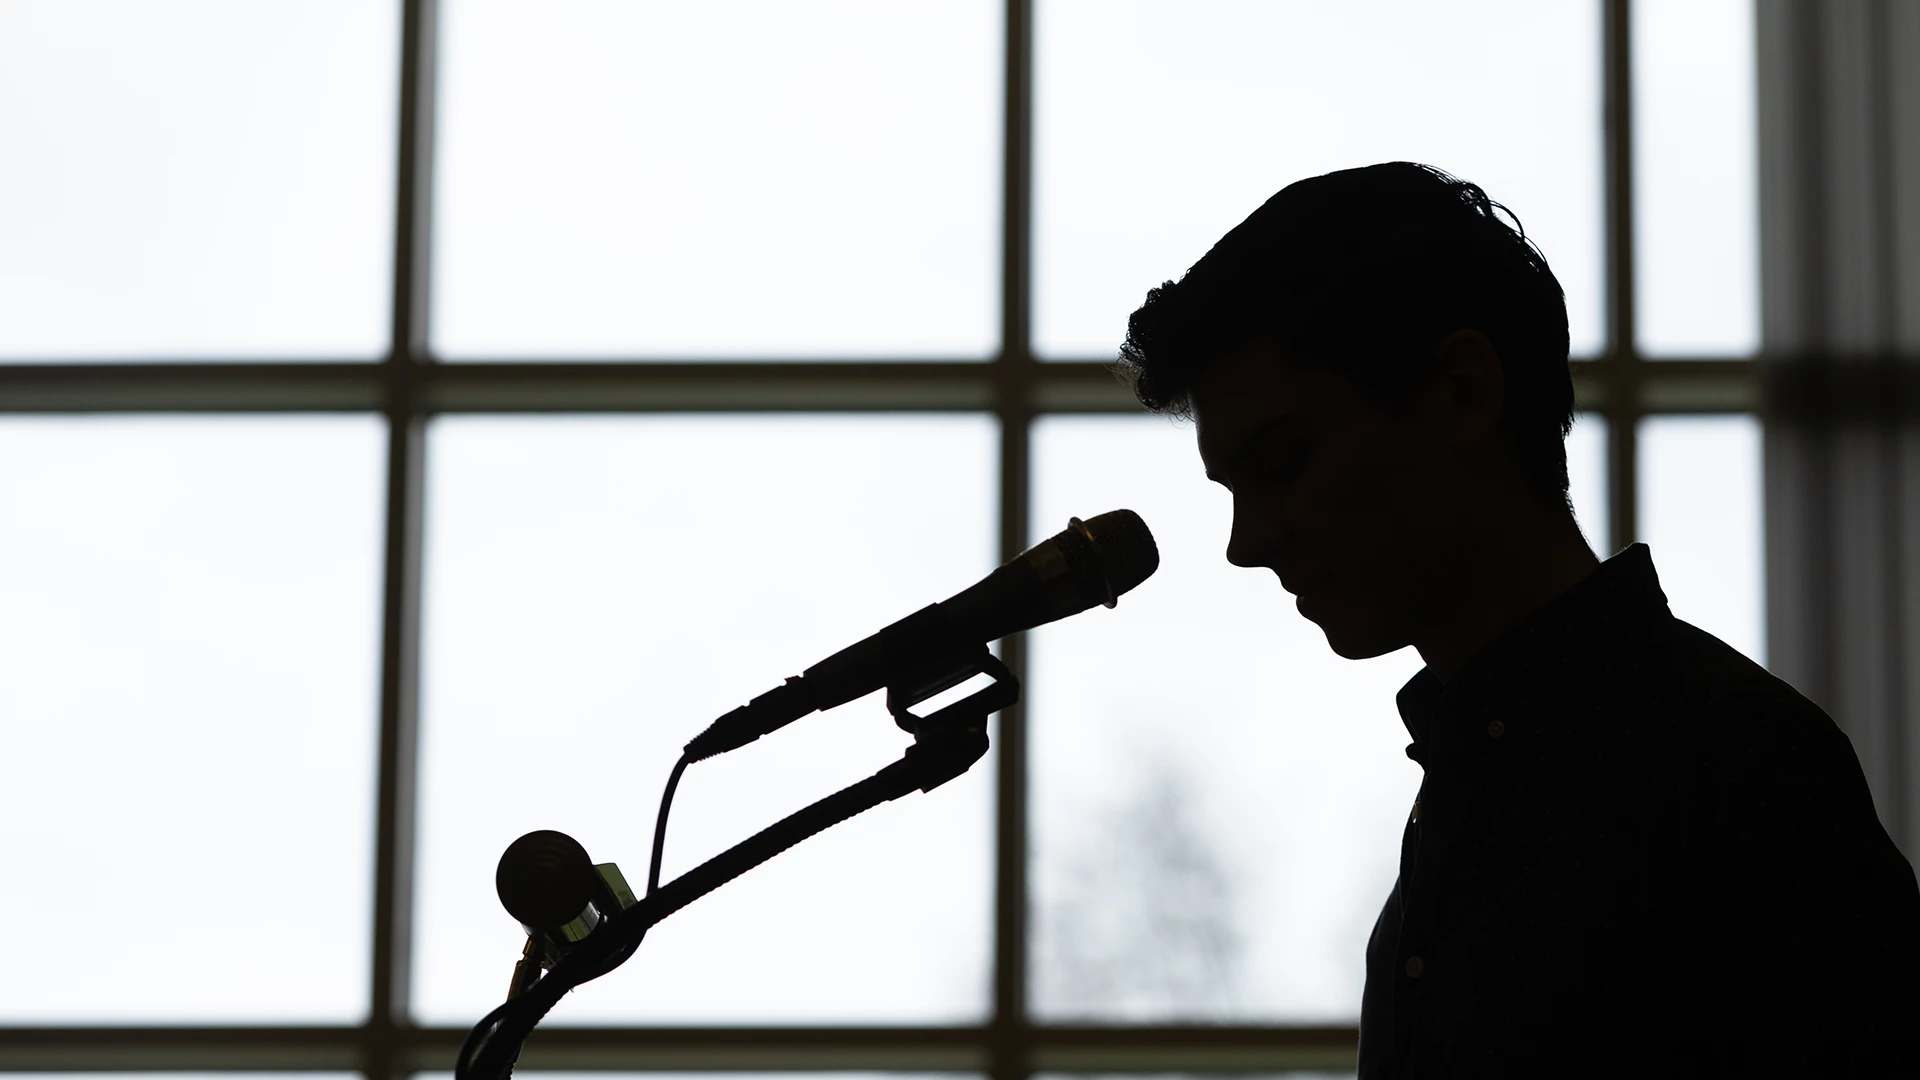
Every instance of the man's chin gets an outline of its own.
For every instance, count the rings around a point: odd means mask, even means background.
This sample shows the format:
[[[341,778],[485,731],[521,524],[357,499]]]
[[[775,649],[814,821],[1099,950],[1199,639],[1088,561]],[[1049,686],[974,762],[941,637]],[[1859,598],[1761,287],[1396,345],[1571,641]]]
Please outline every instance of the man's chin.
[[[1340,657],[1351,660],[1369,659],[1396,651],[1408,644],[1405,640],[1370,629],[1345,626],[1338,623],[1314,619],[1315,623],[1321,628],[1332,651]]]

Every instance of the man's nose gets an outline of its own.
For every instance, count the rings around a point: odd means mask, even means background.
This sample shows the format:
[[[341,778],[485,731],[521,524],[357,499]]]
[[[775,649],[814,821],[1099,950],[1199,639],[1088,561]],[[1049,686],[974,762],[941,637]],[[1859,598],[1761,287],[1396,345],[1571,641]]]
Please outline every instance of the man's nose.
[[[1282,531],[1278,523],[1248,507],[1236,503],[1226,553],[1227,561],[1236,566],[1254,568],[1270,565],[1271,555],[1279,545]]]

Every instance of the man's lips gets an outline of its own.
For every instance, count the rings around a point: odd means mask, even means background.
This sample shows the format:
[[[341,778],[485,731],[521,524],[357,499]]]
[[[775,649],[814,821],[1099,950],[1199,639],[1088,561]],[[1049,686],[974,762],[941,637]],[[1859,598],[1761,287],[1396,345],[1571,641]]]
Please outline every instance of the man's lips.
[[[1331,575],[1325,572],[1304,576],[1285,573],[1279,573],[1280,579],[1283,589],[1292,594],[1298,596],[1305,590],[1316,588],[1325,582]]]

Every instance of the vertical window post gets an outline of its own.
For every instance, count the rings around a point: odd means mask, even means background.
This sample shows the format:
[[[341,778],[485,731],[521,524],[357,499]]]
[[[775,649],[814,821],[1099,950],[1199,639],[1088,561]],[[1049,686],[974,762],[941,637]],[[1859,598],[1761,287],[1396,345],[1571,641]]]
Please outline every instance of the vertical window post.
[[[1000,558],[1009,559],[1025,548],[1029,539],[1030,437],[1034,359],[1031,353],[1032,63],[1032,3],[1028,0],[1006,0],[1005,19],[1002,282],[1001,347],[995,367],[996,407],[1001,425]],[[1024,1080],[1028,1073],[1027,972],[1027,745],[1023,710],[1019,704],[998,714],[993,999],[988,1055],[992,1080]],[[1024,635],[1017,635],[1002,644],[1002,659],[1019,678],[1027,677]]]
[[[380,711],[370,1009],[363,1051],[368,1080],[396,1079],[407,1071],[404,1040],[409,1002],[414,861],[422,495],[424,434],[416,377],[417,365],[425,361],[436,0],[404,0],[402,19],[391,340],[383,371],[389,439],[380,691]]]
[[[1603,0],[1603,56],[1605,259],[1607,319],[1603,411],[1608,421],[1608,477],[1611,554],[1634,542],[1637,535],[1635,470],[1637,425],[1641,398],[1641,364],[1636,341],[1634,293],[1631,39],[1630,0]]]

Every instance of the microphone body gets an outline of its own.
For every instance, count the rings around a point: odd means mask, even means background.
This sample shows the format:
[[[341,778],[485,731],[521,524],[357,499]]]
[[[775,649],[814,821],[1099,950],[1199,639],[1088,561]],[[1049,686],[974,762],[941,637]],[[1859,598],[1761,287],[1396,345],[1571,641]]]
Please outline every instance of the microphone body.
[[[1109,605],[1158,569],[1158,551],[1143,521],[1130,510],[1116,510],[1084,522],[1073,518],[1067,529],[1014,558],[960,593],[916,612],[806,669],[802,674],[725,715],[685,746],[688,758],[698,760],[735,749],[812,712],[837,707],[955,655],[1016,632],[1072,615],[1098,604]]]

